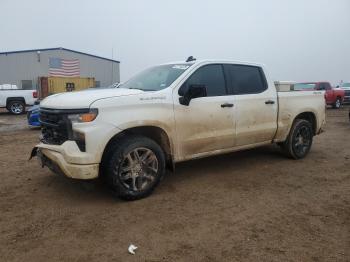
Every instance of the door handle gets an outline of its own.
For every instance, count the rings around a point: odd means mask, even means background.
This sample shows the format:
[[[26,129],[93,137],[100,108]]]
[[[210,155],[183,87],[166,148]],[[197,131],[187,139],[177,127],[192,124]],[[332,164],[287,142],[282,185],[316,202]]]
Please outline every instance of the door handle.
[[[275,104],[275,101],[271,100],[267,100],[266,102],[265,100],[265,104]]]
[[[227,103],[223,103],[225,104],[221,104],[222,109],[223,108],[228,107],[233,107],[234,105],[235,104]]]

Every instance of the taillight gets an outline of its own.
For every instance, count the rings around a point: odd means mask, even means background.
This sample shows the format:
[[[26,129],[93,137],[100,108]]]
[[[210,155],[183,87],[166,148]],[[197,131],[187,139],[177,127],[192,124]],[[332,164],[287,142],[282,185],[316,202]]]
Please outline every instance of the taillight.
[[[36,91],[34,91],[32,95],[33,95],[33,98],[38,98],[38,92]]]

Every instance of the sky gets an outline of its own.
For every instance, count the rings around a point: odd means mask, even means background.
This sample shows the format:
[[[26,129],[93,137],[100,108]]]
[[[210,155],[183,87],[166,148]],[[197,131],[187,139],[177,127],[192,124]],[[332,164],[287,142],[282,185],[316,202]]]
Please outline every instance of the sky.
[[[327,80],[335,84],[342,80],[350,80],[350,0],[143,0],[55,0],[0,0],[0,52],[27,49],[62,47],[120,60],[121,80],[124,81],[147,66],[173,61],[184,61],[190,54],[198,59],[225,59],[265,63],[271,77],[275,80],[314,81],[322,81]]]

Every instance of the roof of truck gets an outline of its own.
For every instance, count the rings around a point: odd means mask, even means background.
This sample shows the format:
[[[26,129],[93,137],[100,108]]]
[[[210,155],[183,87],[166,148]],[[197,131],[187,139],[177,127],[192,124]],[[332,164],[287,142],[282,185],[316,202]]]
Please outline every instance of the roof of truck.
[[[251,62],[234,60],[220,59],[202,59],[200,60],[196,60],[187,62],[185,61],[176,61],[164,63],[164,65],[171,64],[187,64],[189,65],[207,63],[225,63],[238,64],[245,65],[258,66],[260,67],[265,65],[261,63]]]

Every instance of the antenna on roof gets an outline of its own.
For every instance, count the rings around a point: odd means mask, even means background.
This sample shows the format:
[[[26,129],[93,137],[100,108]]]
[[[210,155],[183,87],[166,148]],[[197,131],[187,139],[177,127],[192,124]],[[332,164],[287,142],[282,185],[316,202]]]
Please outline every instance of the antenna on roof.
[[[195,60],[197,59],[192,56],[189,56],[186,61],[187,62],[197,61]]]

